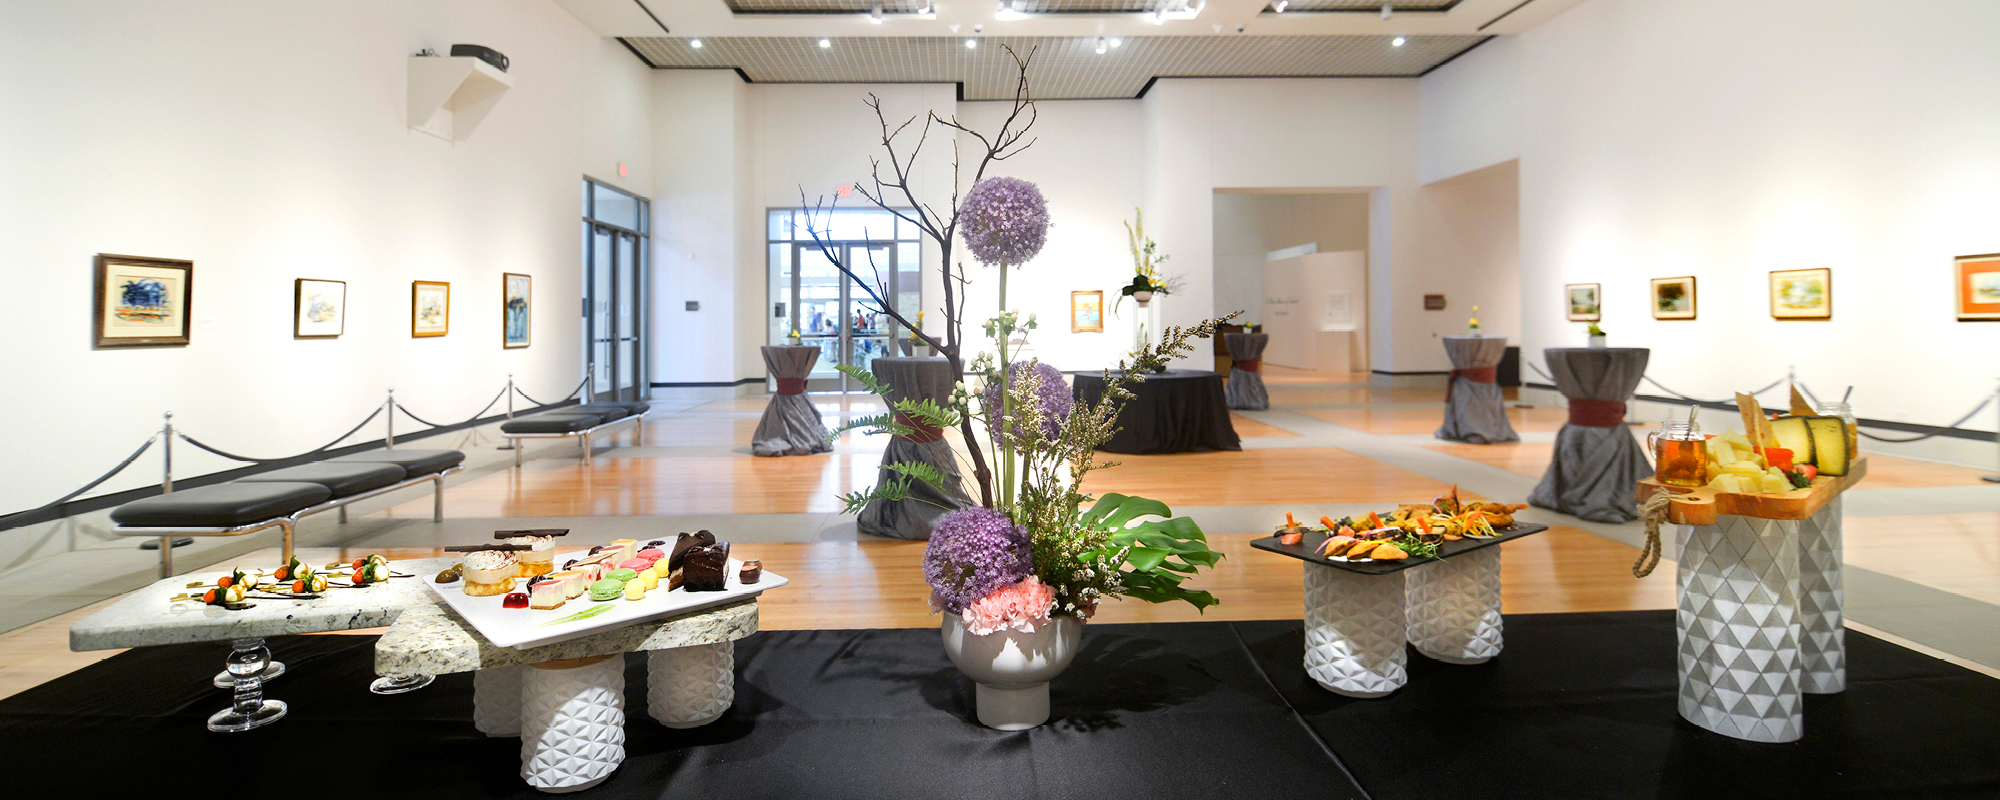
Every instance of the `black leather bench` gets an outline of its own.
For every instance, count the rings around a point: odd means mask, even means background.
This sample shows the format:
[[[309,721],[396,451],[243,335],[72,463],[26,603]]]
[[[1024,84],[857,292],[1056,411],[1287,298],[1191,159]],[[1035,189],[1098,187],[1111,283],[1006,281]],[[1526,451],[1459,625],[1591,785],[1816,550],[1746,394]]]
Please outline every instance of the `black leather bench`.
[[[521,464],[521,439],[538,438],[579,438],[581,446],[581,457],[586,463],[592,454],[591,436],[604,429],[641,419],[650,408],[649,403],[628,401],[612,402],[607,401],[570,406],[507,421],[501,425],[501,435],[512,442],[516,468]]]

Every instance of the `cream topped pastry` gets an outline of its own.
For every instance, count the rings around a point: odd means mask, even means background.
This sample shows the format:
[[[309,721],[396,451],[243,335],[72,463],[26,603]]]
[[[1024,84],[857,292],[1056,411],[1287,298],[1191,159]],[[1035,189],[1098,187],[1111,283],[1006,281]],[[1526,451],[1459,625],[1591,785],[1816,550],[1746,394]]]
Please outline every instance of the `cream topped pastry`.
[[[555,545],[553,536],[524,535],[502,539],[505,544],[530,546],[528,550],[517,551],[517,577],[531,577],[547,574],[554,571],[553,552]]]
[[[464,593],[469,596],[491,596],[505,594],[512,591],[519,564],[513,552],[501,550],[480,550],[466,553],[463,560]]]

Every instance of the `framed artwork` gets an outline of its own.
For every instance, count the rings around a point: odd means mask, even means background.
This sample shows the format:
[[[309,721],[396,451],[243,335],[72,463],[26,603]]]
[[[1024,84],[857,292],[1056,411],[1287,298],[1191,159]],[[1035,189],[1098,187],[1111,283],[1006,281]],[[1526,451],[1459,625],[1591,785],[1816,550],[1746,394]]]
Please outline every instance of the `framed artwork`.
[[[1444,310],[1447,306],[1446,294],[1425,294],[1422,307],[1426,310]]]
[[[1776,319],[1824,320],[1831,318],[1831,270],[1827,268],[1771,271],[1770,276],[1770,292],[1771,314]]]
[[[1696,278],[1692,276],[1652,279],[1652,317],[1661,320],[1696,320]]]
[[[531,342],[530,310],[531,290],[531,275],[503,272],[503,348],[527,348]]]
[[[2000,320],[2000,253],[1956,257],[1957,297],[1957,319],[1961,321],[1985,321]]]
[[[449,302],[450,286],[448,282],[414,281],[411,328],[412,336],[418,338],[446,336],[449,329]]]
[[[1102,306],[1103,292],[1099,290],[1072,291],[1072,332],[1103,332]]]
[[[340,281],[299,278],[295,280],[295,339],[324,339],[337,338],[344,333],[344,321],[346,282]]]
[[[1593,322],[1601,320],[1601,284],[1595,283],[1586,284],[1569,284],[1565,286],[1567,301],[1567,320]]]
[[[94,339],[96,347],[186,346],[190,343],[192,261],[99,254],[95,258]]]

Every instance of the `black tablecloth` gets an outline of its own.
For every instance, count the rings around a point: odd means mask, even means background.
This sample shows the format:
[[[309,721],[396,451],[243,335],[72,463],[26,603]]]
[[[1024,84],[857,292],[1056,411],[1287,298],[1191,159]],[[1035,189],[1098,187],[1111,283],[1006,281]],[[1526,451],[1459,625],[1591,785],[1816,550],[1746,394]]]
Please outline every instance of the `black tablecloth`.
[[[627,762],[602,785],[578,796],[597,798],[888,800],[927,798],[1373,798],[1377,800],[1524,798],[1991,798],[2000,791],[2000,681],[1850,630],[1851,682],[1845,694],[1805,696],[1805,737],[1790,744],[1752,744],[1701,731],[1676,714],[1674,611],[1506,616],[1506,652],[1484,665],[1454,667],[1412,653],[1409,685],[1383,700],[1356,700],[1327,693],[1305,674],[1299,621],[1087,625],[1075,664],[1051,684],[1051,723],[1028,732],[998,733],[972,722],[972,686],[948,663],[935,629],[762,632],[736,643],[736,703],[718,722],[692,730],[668,730],[645,717],[645,656],[626,656]],[[0,701],[0,759],[11,791],[25,797],[71,796],[81,788],[146,797],[229,795],[219,788],[300,775],[327,796],[356,795],[373,800],[542,797],[519,780],[519,740],[484,738],[471,725],[472,674],[442,675],[427,689],[396,696],[370,695],[374,636],[287,636],[270,640],[291,671],[268,686],[292,713],[270,728],[243,734],[210,734],[202,724],[228,697],[208,683],[229,647],[215,643],[139,648]]]
[[[1148,375],[1145,381],[1128,385],[1135,396],[1125,402],[1116,420],[1120,430],[1098,449],[1115,453],[1144,454],[1243,449],[1230,419],[1222,377],[1215,372],[1172,370],[1163,374]],[[1102,396],[1105,384],[1101,373],[1078,373],[1073,378],[1073,394],[1080,402],[1097,403]]]

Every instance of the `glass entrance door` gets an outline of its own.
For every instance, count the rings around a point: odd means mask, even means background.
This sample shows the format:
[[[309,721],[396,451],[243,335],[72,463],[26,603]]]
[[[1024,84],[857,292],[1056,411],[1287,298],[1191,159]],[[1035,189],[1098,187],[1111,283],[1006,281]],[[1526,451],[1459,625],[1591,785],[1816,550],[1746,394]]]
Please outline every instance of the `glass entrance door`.
[[[896,324],[889,318],[872,310],[867,292],[841,273],[819,247],[805,242],[792,245],[791,262],[798,267],[785,277],[790,284],[791,325],[800,332],[802,344],[820,347],[821,355],[808,379],[808,391],[853,391],[861,389],[859,383],[839,372],[836,367],[843,364],[869,369],[874,358],[892,353]],[[881,274],[887,284],[895,274],[895,247],[889,244],[852,243],[835,245],[850,268],[863,275]]]
[[[583,318],[586,361],[593,389],[592,401],[640,401],[647,393],[646,348],[640,331],[644,330],[646,305],[644,294],[648,256],[649,201],[585,178],[584,209],[585,262]]]

